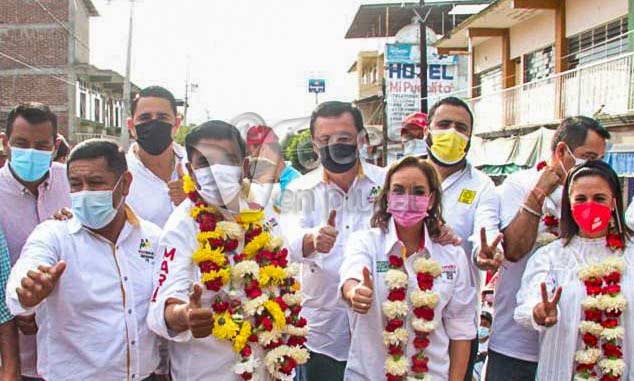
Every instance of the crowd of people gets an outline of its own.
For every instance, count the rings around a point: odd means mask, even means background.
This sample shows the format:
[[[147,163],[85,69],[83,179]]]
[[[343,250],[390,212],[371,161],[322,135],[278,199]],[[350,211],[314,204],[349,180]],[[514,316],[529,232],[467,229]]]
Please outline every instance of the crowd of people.
[[[173,94],[157,85],[143,89],[133,101],[128,127],[135,141],[126,153],[117,142],[94,138],[71,147],[58,133],[57,117],[45,104],[22,103],[10,112],[2,139],[7,161],[0,171],[0,345],[3,381],[128,380],[433,381],[634,381],[634,253],[631,238],[634,207],[626,214],[622,189],[616,173],[603,160],[610,134],[597,120],[583,116],[564,118],[552,138],[550,159],[512,174],[499,186],[468,161],[475,116],[465,102],[452,96],[438,101],[427,114],[417,113],[403,120],[404,157],[384,168],[365,161],[368,139],[361,112],[351,103],[332,101],[319,104],[310,117],[310,136],[319,167],[303,175],[287,161],[278,135],[268,126],[251,126],[244,137],[234,125],[213,119],[190,130],[182,146],[172,140],[181,124]]]

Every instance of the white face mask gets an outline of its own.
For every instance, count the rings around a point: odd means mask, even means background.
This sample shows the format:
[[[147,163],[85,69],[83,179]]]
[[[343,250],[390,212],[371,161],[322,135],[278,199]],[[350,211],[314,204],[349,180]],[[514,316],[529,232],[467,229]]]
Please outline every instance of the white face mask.
[[[572,151],[568,145],[566,145],[566,148],[568,152],[575,160],[575,166],[579,166],[583,165],[588,161],[587,159],[579,158],[574,155]],[[567,172],[566,170],[565,172]]]
[[[241,189],[241,170],[239,166],[226,165],[220,164],[214,164],[209,167],[201,168],[194,170],[197,184],[199,188],[198,192],[205,201],[212,205],[219,206],[225,206],[235,199],[238,195]]]
[[[404,156],[411,156],[418,157],[427,155],[427,145],[425,139],[412,139],[404,142]]]
[[[253,201],[264,207],[271,203],[276,203],[280,197],[281,193],[281,188],[279,183],[263,183],[252,182],[250,186],[250,195]]]

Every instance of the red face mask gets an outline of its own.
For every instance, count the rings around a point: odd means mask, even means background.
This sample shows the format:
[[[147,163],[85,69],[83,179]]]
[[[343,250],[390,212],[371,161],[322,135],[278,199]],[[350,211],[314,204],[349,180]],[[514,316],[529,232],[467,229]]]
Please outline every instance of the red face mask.
[[[593,234],[601,231],[608,227],[611,217],[611,209],[609,206],[592,201],[589,201],[572,205],[572,214],[573,218],[579,227],[581,231],[589,234]]]

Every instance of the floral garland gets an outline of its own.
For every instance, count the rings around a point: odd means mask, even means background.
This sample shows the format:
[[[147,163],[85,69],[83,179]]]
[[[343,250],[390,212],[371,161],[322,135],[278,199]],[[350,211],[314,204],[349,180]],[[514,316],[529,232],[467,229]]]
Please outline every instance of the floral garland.
[[[211,334],[217,339],[230,342],[239,359],[232,370],[244,380],[255,380],[255,371],[261,363],[251,350],[253,345],[260,345],[264,351],[264,365],[268,372],[275,380],[292,381],[295,367],[308,361],[309,354],[304,345],[308,331],[306,320],[301,315],[301,298],[297,281],[298,267],[288,263],[288,253],[280,238],[271,236],[264,228],[264,212],[260,210],[247,210],[240,212],[235,222],[225,221],[216,208],[207,204],[197,192],[194,182],[189,176],[184,176],[184,191],[193,203],[190,214],[197,223],[200,231],[197,236],[199,247],[191,256],[201,271],[201,282],[208,290],[216,292],[228,288],[226,296],[217,296],[211,305],[214,323]],[[245,297],[238,297],[240,288],[244,293]],[[240,241],[245,242],[239,253]]]
[[[414,261],[413,267],[416,274],[418,289],[411,292],[409,298],[413,312],[411,324],[415,334],[413,343],[416,353],[411,356],[411,367],[405,352],[408,341],[408,332],[404,327],[410,308],[406,300],[408,280],[408,276],[404,268],[404,256],[390,255],[388,259],[389,263],[389,269],[386,274],[385,280],[389,293],[386,300],[382,306],[382,310],[387,320],[383,335],[388,354],[385,363],[386,377],[387,381],[414,381],[419,380],[428,381],[432,379],[428,372],[428,365],[429,359],[424,352],[430,343],[428,335],[438,327],[434,319],[435,314],[434,309],[439,301],[439,296],[432,291],[435,279],[442,273],[441,266],[434,260],[423,258],[419,258]]]
[[[581,323],[579,330],[581,337],[583,348],[575,353],[575,370],[574,381],[620,381],[626,365],[623,359],[622,341],[624,336],[624,328],[619,325],[619,319],[626,307],[626,300],[622,294],[620,283],[625,266],[625,262],[622,257],[610,257],[599,263],[588,266],[580,270],[579,277],[585,286],[587,296],[582,303],[584,318]],[[600,370],[601,378],[597,370]]]

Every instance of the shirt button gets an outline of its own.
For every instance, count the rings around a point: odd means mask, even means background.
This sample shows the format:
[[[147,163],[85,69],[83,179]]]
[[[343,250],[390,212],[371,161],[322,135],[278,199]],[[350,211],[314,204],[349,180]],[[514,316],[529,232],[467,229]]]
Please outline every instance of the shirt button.
[[[349,229],[349,225],[346,225],[345,228],[348,229]]]
[[[129,280],[128,279],[127,276],[124,276],[123,279],[125,281]]]
[[[131,308],[130,310],[129,308],[128,313],[131,314],[132,312]]]
[[[135,374],[132,374],[132,375],[133,380],[136,376]]]
[[[135,346],[133,345],[135,345],[135,341],[133,340],[131,343],[131,345]]]

